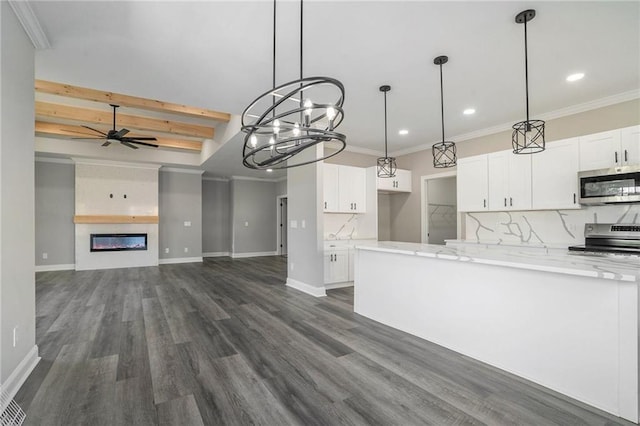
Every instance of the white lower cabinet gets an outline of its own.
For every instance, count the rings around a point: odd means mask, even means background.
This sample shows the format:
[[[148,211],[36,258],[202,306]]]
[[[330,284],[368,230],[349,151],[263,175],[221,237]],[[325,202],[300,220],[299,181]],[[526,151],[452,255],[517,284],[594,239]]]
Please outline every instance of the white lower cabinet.
[[[341,248],[339,249],[333,249],[325,250],[324,259],[324,280],[325,284],[329,284],[349,281],[349,248]]]

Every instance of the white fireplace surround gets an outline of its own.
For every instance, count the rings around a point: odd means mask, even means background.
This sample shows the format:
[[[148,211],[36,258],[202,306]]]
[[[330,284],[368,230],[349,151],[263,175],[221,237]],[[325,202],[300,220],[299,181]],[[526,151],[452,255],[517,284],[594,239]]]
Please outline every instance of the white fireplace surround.
[[[75,159],[75,215],[80,216],[158,216],[158,172],[161,165],[114,162],[86,159]],[[155,223],[75,223],[75,270],[105,269],[131,267],[157,266],[159,257],[159,225]],[[90,252],[90,234],[137,233],[147,234],[147,250]]]

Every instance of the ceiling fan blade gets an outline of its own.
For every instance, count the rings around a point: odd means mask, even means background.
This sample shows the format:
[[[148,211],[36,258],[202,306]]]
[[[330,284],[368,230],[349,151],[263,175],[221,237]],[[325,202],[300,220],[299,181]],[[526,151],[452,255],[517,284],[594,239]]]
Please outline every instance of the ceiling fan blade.
[[[138,147],[124,140],[122,140],[121,143],[122,144],[130,148],[134,149],[138,149]]]
[[[101,131],[90,127],[85,125],[82,125],[82,127],[86,128],[93,131],[106,137],[107,135],[107,134]]]
[[[110,145],[111,143],[111,141],[110,140],[106,140],[101,146],[105,147]]]
[[[72,140],[102,140],[106,139],[104,137],[100,137],[96,136],[97,137],[93,137],[87,136],[89,137],[79,137],[69,138]]]
[[[155,141],[158,139],[154,137],[129,137],[124,139],[137,140],[142,140]]]
[[[129,130],[125,128],[123,128],[115,133],[114,136],[116,138],[121,138],[128,133],[129,133]]]
[[[136,140],[133,139],[125,141],[132,144],[137,144],[147,146],[156,148],[160,146],[156,144],[154,144],[143,142],[138,141]]]

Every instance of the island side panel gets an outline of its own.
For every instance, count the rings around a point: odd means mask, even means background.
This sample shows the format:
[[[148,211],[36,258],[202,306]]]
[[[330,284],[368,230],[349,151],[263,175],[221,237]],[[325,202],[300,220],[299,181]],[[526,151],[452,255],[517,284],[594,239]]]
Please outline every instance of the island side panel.
[[[620,292],[637,292],[637,284],[612,280],[489,265],[378,251],[358,249],[355,276],[354,309],[357,313],[508,371],[609,412],[637,422],[638,418],[638,331],[637,296],[629,306],[620,303]],[[619,378],[622,372],[632,378],[627,380]]]

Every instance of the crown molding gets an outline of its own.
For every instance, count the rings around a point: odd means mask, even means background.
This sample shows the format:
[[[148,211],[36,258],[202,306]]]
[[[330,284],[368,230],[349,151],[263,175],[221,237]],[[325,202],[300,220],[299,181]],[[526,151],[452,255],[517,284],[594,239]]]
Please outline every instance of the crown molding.
[[[362,154],[378,157],[384,156],[384,153],[382,151],[378,151],[373,149],[364,148],[353,146],[348,145],[345,147],[345,151]]]
[[[640,98],[640,88],[634,90],[579,104],[541,114],[537,114],[535,118],[547,121],[556,119],[588,111],[638,99]],[[498,133],[512,130],[513,123],[509,122],[476,131],[458,135],[447,139],[457,143]],[[390,153],[390,156],[397,157],[431,149],[432,144],[439,142],[439,140],[431,143],[426,146],[422,145],[397,151]]]
[[[69,164],[71,165],[76,164],[72,160],[68,158],[46,157],[34,156],[35,162],[52,163],[65,164]]]
[[[191,174],[202,175],[204,172],[204,170],[194,169],[188,169],[172,167],[168,167],[162,166],[160,169],[161,172],[169,172],[180,173]]]
[[[85,158],[72,157],[73,162],[77,164],[98,165],[104,166],[123,167],[133,168],[148,169],[156,170],[160,169],[161,165],[159,164],[151,164],[137,163],[117,161]]]
[[[7,0],[29,38],[36,49],[41,50],[51,48],[51,45],[28,1],[26,0]]]
[[[212,181],[225,182],[229,182],[229,180],[228,178],[212,177],[207,176],[203,176],[202,180],[207,181]]]
[[[236,180],[241,181],[252,181],[267,182],[274,183],[279,181],[279,177],[278,179],[270,179],[253,177],[241,176],[231,176],[230,180],[232,181]]]

